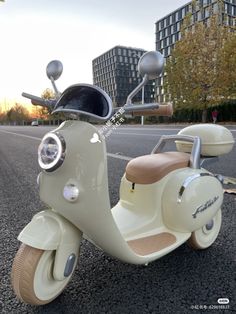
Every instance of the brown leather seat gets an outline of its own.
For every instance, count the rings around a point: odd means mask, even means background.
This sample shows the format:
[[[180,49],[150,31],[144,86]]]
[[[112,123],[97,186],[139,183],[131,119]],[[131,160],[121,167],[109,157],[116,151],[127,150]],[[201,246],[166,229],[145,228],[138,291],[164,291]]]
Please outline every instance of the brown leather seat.
[[[190,154],[178,152],[162,152],[164,153],[153,154],[141,156],[133,159],[127,164],[126,169],[126,177],[130,182],[140,184],[151,184],[156,182],[161,179],[167,174],[172,171],[181,168],[188,167],[189,164]]]

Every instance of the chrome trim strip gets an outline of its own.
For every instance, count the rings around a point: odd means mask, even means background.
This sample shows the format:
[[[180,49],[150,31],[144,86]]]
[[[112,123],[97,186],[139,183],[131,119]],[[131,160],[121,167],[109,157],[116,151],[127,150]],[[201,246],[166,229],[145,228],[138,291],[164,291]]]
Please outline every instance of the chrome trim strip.
[[[209,173],[199,173],[194,175],[193,175],[185,179],[179,191],[177,202],[177,203],[181,203],[183,195],[186,189],[189,185],[191,182],[200,177],[209,176],[213,177],[215,176]]]

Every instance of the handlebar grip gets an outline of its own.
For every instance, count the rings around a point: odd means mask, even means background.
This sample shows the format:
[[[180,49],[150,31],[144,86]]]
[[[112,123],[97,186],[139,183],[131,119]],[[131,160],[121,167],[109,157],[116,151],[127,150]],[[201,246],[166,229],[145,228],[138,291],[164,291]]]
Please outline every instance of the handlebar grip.
[[[140,111],[133,111],[132,114],[134,116],[154,116],[152,115],[161,116],[172,116],[173,114],[173,107],[171,103],[165,103],[167,104],[159,105],[159,108],[155,109],[152,109]]]
[[[44,99],[40,97],[36,96],[23,92],[22,95],[24,97],[30,99],[32,104],[37,106],[38,105],[51,108],[55,105],[56,101],[57,100],[50,100]]]

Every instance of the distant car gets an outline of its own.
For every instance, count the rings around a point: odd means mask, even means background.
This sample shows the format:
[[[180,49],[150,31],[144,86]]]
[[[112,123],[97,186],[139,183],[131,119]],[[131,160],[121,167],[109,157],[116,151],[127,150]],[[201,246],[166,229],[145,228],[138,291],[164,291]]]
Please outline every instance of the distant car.
[[[32,121],[31,126],[38,126],[39,125],[38,121]]]

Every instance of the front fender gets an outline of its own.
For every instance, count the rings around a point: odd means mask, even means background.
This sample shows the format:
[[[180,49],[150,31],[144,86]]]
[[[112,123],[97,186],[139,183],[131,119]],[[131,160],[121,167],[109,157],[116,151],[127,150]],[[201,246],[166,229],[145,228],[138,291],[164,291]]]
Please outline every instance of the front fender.
[[[45,210],[35,215],[32,219],[25,227],[18,236],[18,240],[32,247],[44,250],[56,250],[60,242],[60,234],[61,236],[60,223],[61,217],[49,210]]]
[[[79,252],[80,243],[82,238],[82,234],[80,230],[62,216],[56,213],[51,210],[45,210],[35,215],[31,221],[22,231],[18,236],[18,240],[32,247],[44,250],[56,250],[53,273],[55,279],[60,280],[65,280],[65,269],[68,259],[74,254],[77,260]]]

